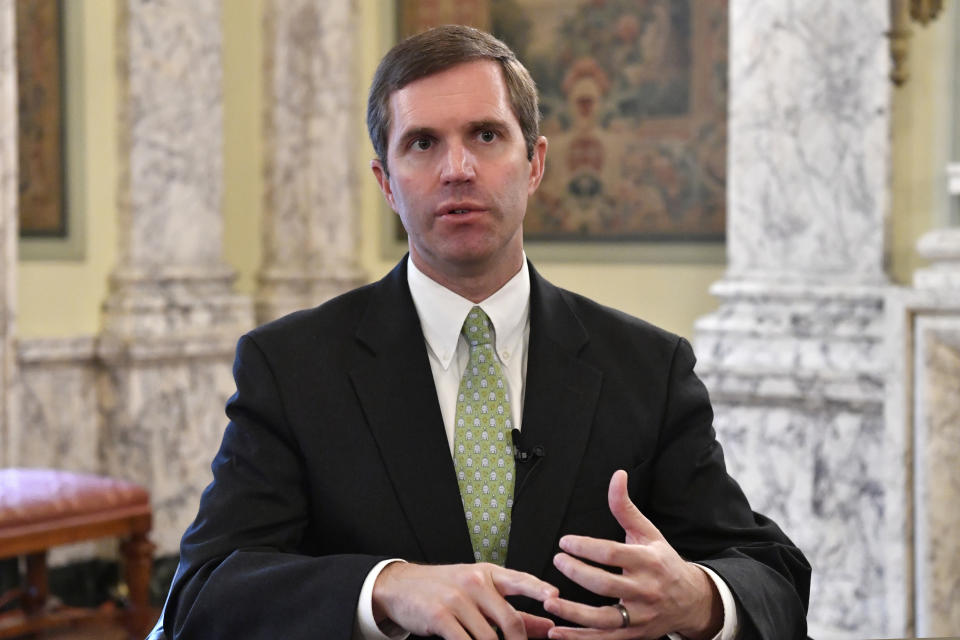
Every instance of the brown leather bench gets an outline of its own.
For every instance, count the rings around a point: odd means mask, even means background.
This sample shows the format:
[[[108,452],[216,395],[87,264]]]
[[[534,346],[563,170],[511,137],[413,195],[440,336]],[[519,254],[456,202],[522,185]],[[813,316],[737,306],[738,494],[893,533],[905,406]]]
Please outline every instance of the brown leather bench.
[[[25,556],[26,571],[22,587],[0,597],[0,602],[19,601],[19,607],[0,614],[0,638],[11,638],[62,626],[120,618],[131,636],[142,638],[149,629],[153,616],[148,604],[148,595],[153,546],[146,537],[151,527],[151,511],[148,492],[136,484],[105,476],[43,469],[0,469],[0,558]],[[46,561],[47,551],[54,546],[108,537],[122,538],[121,549],[129,604],[119,613],[108,608],[90,609],[56,606],[49,600]]]

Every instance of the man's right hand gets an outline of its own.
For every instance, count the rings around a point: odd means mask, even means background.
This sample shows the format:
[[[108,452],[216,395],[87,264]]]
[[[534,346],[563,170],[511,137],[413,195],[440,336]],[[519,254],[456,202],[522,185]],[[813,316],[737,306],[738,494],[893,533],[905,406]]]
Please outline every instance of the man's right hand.
[[[521,595],[541,601],[558,596],[558,590],[553,586],[528,574],[486,563],[458,565],[424,565],[396,562],[384,568],[375,581],[373,591],[373,614],[379,625],[388,620],[416,635],[437,635],[447,640],[497,640],[496,627],[502,631],[504,640],[523,640],[527,638],[546,638],[548,630],[554,626],[551,620],[515,610],[503,597],[509,595]]]

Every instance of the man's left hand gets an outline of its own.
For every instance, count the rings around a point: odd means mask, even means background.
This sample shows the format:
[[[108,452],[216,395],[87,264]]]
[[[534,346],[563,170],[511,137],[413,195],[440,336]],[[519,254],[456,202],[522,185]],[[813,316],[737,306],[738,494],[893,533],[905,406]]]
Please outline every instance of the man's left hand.
[[[692,640],[705,640],[717,634],[723,625],[722,604],[715,585],[701,568],[682,559],[653,524],[642,514],[628,496],[626,471],[616,471],[611,479],[608,492],[609,509],[626,533],[624,543],[569,534],[560,539],[561,552],[555,556],[554,563],[558,570],[574,582],[597,594],[618,599],[626,611],[626,616],[615,606],[589,606],[557,597],[545,600],[546,611],[585,628],[557,627],[550,630],[549,637],[560,640],[621,640],[660,637],[669,633],[677,633]],[[580,558],[623,570],[621,575],[586,563]]]

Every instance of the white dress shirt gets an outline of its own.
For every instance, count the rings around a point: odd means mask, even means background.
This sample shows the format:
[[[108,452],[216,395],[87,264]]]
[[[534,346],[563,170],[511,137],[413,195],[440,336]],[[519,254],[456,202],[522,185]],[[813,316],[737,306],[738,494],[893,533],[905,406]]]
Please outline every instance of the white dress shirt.
[[[469,359],[468,343],[461,333],[461,327],[471,307],[480,306],[490,319],[494,329],[495,347],[509,388],[513,425],[522,430],[522,413],[529,338],[529,309],[530,289],[529,268],[524,254],[521,269],[501,289],[477,304],[447,289],[421,272],[408,256],[407,263],[408,285],[420,320],[451,455],[453,450],[456,403],[460,380]],[[375,622],[372,609],[372,593],[375,580],[384,567],[400,559],[390,559],[378,563],[367,576],[360,593],[353,640],[397,640],[410,635],[399,629],[383,633]],[[736,606],[730,589],[716,573],[701,565],[720,591],[724,612],[724,627],[712,640],[734,640],[738,626]],[[682,640],[678,634],[670,634],[671,640]]]

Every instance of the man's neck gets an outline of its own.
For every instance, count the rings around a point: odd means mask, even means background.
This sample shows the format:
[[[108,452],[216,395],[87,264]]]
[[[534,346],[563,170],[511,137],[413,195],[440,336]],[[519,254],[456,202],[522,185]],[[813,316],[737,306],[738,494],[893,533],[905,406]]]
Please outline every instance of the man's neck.
[[[492,270],[479,270],[475,273],[469,270],[451,275],[435,270],[411,253],[410,258],[419,270],[425,275],[447,289],[475,303],[481,302],[500,290],[508,281],[520,271],[523,263],[523,252],[516,260]]]

